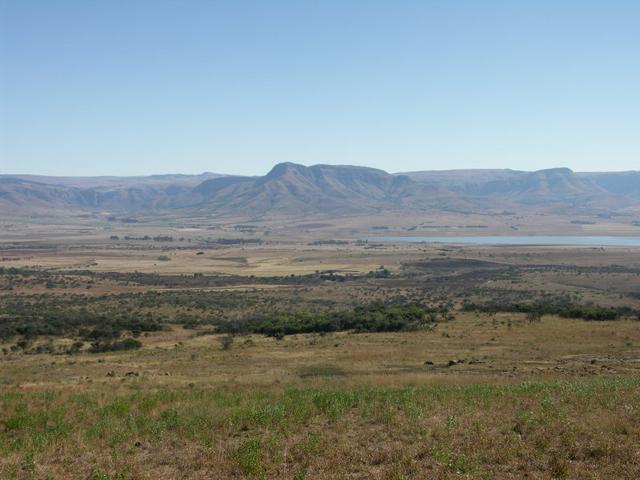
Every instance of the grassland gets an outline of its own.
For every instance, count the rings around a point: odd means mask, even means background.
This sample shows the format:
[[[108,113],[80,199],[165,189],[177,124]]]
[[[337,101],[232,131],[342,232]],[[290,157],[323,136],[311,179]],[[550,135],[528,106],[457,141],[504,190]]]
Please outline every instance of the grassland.
[[[0,479],[278,478],[483,479],[557,478],[632,479],[640,477],[640,259],[637,250],[622,248],[464,247],[268,241],[262,244],[214,245],[199,241],[123,242],[83,240],[9,243],[2,248],[0,278]],[[93,346],[127,341],[133,349],[108,352]],[[608,313],[576,318],[583,311]]]
[[[386,478],[521,478],[526,474],[528,478],[636,478],[640,470],[637,460],[640,418],[640,333],[634,320],[591,322],[548,316],[532,324],[521,314],[461,314],[429,331],[399,333],[295,335],[279,340],[255,335],[239,336],[227,350],[219,342],[220,335],[200,335],[179,325],[140,337],[144,346],[140,350],[114,353],[63,355],[9,353],[0,364],[2,382],[0,400],[2,478]]]
[[[483,478],[637,478],[640,471],[637,455],[640,380],[604,378],[494,386],[481,385],[390,388],[315,388],[274,390],[227,391],[194,389],[143,391],[115,397],[93,393],[5,393],[0,396],[5,428],[0,437],[3,459],[3,478],[220,478]]]

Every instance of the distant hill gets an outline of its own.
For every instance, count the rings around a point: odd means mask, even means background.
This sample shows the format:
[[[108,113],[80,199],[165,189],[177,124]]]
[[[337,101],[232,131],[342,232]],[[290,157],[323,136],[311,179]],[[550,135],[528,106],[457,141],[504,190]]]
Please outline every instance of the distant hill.
[[[581,173],[578,175],[589,180],[609,192],[627,196],[640,201],[640,171],[629,171],[627,172],[611,172]]]
[[[195,186],[208,179],[224,176],[224,175],[208,172],[196,175],[178,174],[166,174],[142,176],[132,176],[128,177],[118,176],[55,176],[33,175],[0,175],[0,178],[10,178],[33,182],[63,186],[82,188],[120,188],[144,185],[147,186],[177,185],[188,186]]]
[[[194,188],[205,180],[222,176],[214,173],[205,173],[200,175],[158,175],[134,177],[116,177],[112,176],[88,177],[65,177],[22,175],[0,175],[0,212],[32,211],[53,211],[63,209],[81,210],[92,209],[101,209],[134,212],[164,208],[170,208],[182,202],[188,202]]]
[[[311,215],[363,214],[390,211],[425,211],[488,212],[509,209],[531,209],[542,212],[616,212],[626,208],[640,208],[640,172],[575,173],[565,167],[531,172],[508,170],[469,170],[427,171],[392,174],[373,168],[351,166],[317,165],[308,167],[293,163],[280,163],[265,175],[256,177],[230,176],[208,173],[200,175],[157,175],[142,177],[55,177],[20,175],[0,175],[0,213],[70,211],[146,212],[175,211],[180,214],[267,217],[297,217]]]
[[[345,214],[375,212],[386,210],[437,208],[446,209],[448,203],[452,207],[460,202],[458,196],[438,187],[420,184],[403,175],[393,175],[381,170],[363,167],[320,165],[308,167],[292,163],[277,164],[266,176],[254,178],[238,177],[222,178],[205,181],[194,190],[202,196],[201,204],[207,208],[224,213],[250,213],[254,215],[297,215],[321,213],[332,214]]]
[[[640,172],[617,172],[592,174],[584,173],[576,173],[567,168],[555,168],[530,172],[510,170],[467,170],[410,172],[405,174],[416,181],[445,188],[484,205],[527,206],[548,210],[567,209],[583,210],[587,209],[606,210],[614,210],[639,204],[640,197]]]
[[[87,202],[82,190],[77,188],[24,180],[20,178],[2,176],[0,180],[0,212],[13,213],[24,211],[32,211],[71,208],[77,209],[90,208],[91,204]]]

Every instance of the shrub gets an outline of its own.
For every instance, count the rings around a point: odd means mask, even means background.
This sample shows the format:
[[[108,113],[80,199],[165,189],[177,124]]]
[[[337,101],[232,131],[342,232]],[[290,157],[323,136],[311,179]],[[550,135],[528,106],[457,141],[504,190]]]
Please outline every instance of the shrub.
[[[74,341],[72,345],[67,348],[66,353],[69,354],[78,354],[84,345],[84,342],[80,341]]]
[[[100,341],[92,343],[90,348],[87,350],[91,353],[100,353],[114,351],[118,351],[138,349],[142,346],[141,342],[135,339],[131,338],[127,338],[127,339],[105,342]]]
[[[229,350],[234,342],[234,338],[230,335],[225,335],[220,337],[219,336],[218,340],[221,346],[222,350]]]
[[[500,312],[513,312],[526,313],[529,320],[534,321],[541,316],[546,314],[553,315],[557,315],[566,318],[577,318],[595,321],[614,320],[626,315],[631,315],[637,312],[631,309],[623,307],[619,308],[613,308],[594,305],[580,305],[574,304],[563,298],[551,298],[529,303],[518,303],[494,301],[479,304],[471,303],[466,303],[463,307],[464,310],[471,311],[479,311],[491,313]]]
[[[435,317],[427,315],[428,311],[418,304],[385,303],[376,302],[371,304],[357,307],[350,311],[318,312],[303,311],[294,313],[284,312],[252,318],[240,325],[221,322],[217,323],[219,331],[229,333],[240,331],[247,333],[258,333],[280,339],[286,335],[302,333],[325,333],[339,331],[370,332],[387,332],[409,330],[414,330],[425,325]]]

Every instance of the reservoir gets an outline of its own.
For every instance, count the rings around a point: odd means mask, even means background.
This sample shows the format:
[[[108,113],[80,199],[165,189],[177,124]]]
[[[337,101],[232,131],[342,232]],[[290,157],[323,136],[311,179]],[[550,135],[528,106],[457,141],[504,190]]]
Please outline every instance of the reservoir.
[[[571,246],[640,246],[640,237],[616,236],[559,236],[529,235],[527,236],[392,236],[370,237],[366,240],[373,242],[403,242],[426,243],[455,244],[490,245],[514,245],[533,246],[548,245]]]

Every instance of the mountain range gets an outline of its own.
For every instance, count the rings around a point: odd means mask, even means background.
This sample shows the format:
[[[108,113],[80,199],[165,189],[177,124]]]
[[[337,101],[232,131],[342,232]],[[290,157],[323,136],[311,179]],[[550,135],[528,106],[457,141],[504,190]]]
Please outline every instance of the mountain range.
[[[293,163],[276,164],[265,176],[236,176],[208,173],[197,175],[157,175],[142,177],[56,177],[25,175],[0,175],[0,214],[69,212],[73,211],[108,212],[134,214],[174,211],[185,215],[250,216],[254,218],[297,217],[312,215],[340,215],[411,211],[487,212],[528,209],[541,212],[572,213],[602,213],[637,212],[640,208],[640,171],[576,173],[565,167],[530,172],[511,170],[470,170],[424,171],[391,174],[379,169],[355,166],[323,165],[305,166]]]

